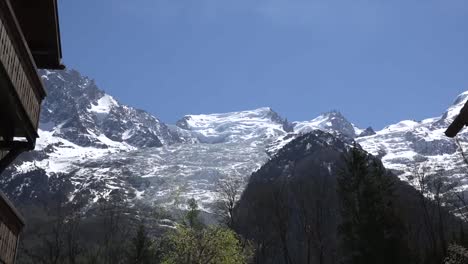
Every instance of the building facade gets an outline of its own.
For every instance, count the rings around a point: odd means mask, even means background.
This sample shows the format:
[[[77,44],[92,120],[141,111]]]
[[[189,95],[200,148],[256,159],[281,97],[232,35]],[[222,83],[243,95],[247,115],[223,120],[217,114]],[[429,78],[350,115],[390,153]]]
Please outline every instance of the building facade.
[[[64,67],[61,63],[61,43],[60,39],[57,0],[0,0],[0,175],[16,158],[20,154],[25,151],[33,150],[36,142],[41,104],[46,95],[42,81],[37,72],[37,68],[56,69],[63,69]],[[15,260],[19,236],[24,225],[22,218],[13,205],[1,191],[0,185],[0,264],[12,264]]]
[[[23,220],[16,211],[13,206],[4,195],[0,193],[0,255],[0,263],[5,264],[9,264],[13,263],[16,257],[17,251],[17,246],[19,242],[19,235],[21,231],[24,226],[24,222]]]

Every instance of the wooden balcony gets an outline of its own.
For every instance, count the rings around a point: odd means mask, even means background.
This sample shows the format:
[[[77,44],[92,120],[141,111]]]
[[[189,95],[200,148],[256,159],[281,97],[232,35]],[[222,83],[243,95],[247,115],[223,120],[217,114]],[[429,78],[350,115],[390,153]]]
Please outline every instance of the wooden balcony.
[[[40,108],[42,102],[46,94],[41,80],[37,73],[37,69],[32,55],[9,0],[0,0],[0,138],[4,141],[13,141],[14,139],[23,138],[23,141],[28,143],[28,148],[33,149],[37,136],[37,131],[39,122]],[[2,150],[8,150],[8,144],[3,144]]]

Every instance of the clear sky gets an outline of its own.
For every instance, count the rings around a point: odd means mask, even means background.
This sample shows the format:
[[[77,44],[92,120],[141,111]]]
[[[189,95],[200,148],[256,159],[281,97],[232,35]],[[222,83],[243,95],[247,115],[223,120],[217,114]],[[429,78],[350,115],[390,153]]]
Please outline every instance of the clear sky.
[[[452,103],[456,95],[468,89],[468,1],[463,0],[174,0],[59,0],[64,64],[96,80],[98,86],[124,103],[149,111],[164,121],[171,124],[184,115],[189,114],[235,111],[269,106],[291,121],[312,119],[322,112],[338,109],[353,122],[362,127],[372,126],[378,128],[405,119],[418,120],[438,115]]]

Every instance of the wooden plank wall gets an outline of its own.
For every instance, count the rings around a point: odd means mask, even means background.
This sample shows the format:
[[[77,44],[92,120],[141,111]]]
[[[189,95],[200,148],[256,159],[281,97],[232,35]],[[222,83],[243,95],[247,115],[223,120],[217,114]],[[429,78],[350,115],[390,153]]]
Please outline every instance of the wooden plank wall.
[[[11,231],[6,225],[1,222],[0,223],[0,263],[10,264],[14,263],[17,247],[17,245],[18,237],[11,232]]]
[[[7,154],[9,152],[5,151],[0,151],[0,160],[4,158]]]
[[[12,38],[10,36],[14,30],[19,30],[16,28],[8,28],[6,21],[2,21],[1,19],[8,16],[0,16],[0,49],[0,62],[3,66],[8,74],[20,101],[26,112],[34,129],[37,129],[40,111],[40,103],[41,99],[36,96],[32,82],[27,73],[28,71],[24,68],[28,66],[24,61],[25,58],[20,58],[18,50],[22,47],[18,47],[23,43],[14,43]],[[9,12],[9,10],[0,10],[2,12]],[[38,78],[38,75],[33,77]],[[6,0],[0,0],[1,2]],[[13,23],[7,23],[12,25]]]

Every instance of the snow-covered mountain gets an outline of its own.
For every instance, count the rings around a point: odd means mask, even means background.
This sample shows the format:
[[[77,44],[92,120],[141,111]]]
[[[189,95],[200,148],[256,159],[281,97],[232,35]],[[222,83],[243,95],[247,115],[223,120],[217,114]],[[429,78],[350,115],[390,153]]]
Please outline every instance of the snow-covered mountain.
[[[294,122],[294,131],[297,133],[305,133],[310,132],[314,130],[323,130],[335,134],[337,133],[342,134],[351,138],[354,138],[359,135],[364,131],[356,126],[350,122],[338,111],[332,111],[323,114],[316,118],[310,121],[300,122]]]
[[[455,101],[440,117],[430,118],[421,121],[407,120],[388,126],[372,135],[357,138],[357,142],[362,145],[365,150],[381,158],[386,167],[395,171],[403,179],[410,182],[414,180],[414,172],[423,170],[429,172],[437,170],[438,173],[450,177],[454,181],[460,181],[460,188],[464,189],[468,188],[466,176],[464,177],[468,171],[466,166],[463,162],[462,156],[456,140],[447,137],[443,134],[447,128],[459,112],[468,98],[468,92],[464,92],[457,97]],[[464,143],[468,138],[468,130],[463,130],[458,136],[459,143],[465,148]]]
[[[68,181],[72,188],[67,189],[70,199],[80,198],[90,203],[115,191],[123,192],[130,198],[136,198],[170,204],[182,199],[194,197],[200,200],[202,206],[208,207],[215,200],[214,187],[218,179],[224,177],[247,177],[269,158],[265,150],[276,138],[283,137],[290,131],[289,124],[270,108],[262,108],[246,111],[221,114],[201,115],[187,115],[174,125],[167,125],[148,113],[122,104],[98,88],[93,81],[73,70],[40,72],[49,95],[44,104],[36,150],[22,156],[8,172],[8,177],[4,177],[1,182],[7,192],[22,199],[37,198],[37,194],[46,192],[51,180],[58,178]],[[33,176],[44,181],[40,184],[34,184]]]
[[[182,141],[175,133],[171,132],[165,124],[147,112],[120,104],[113,97],[98,89],[94,81],[73,70],[65,71],[41,71],[40,74],[47,87],[48,96],[42,108],[40,127],[42,131],[52,132],[55,137],[60,137],[80,146],[107,147],[119,147],[123,148],[134,147],[155,147]]]
[[[454,179],[461,175],[462,169],[457,165],[460,159],[454,141],[443,136],[443,132],[468,97],[468,93],[462,94],[442,117],[424,120],[420,122],[404,121],[376,132],[370,128],[365,130],[358,128],[337,111],[325,113],[310,121],[290,123],[269,107],[245,111],[213,114],[187,115],[171,126],[146,112],[120,103],[110,95],[99,89],[92,80],[73,70],[60,71],[40,71],[48,93],[43,108],[36,151],[25,154],[7,171],[0,184],[9,195],[18,199],[36,199],[56,185],[56,181],[66,182],[68,187],[64,189],[71,200],[78,199],[90,203],[113,192],[122,192],[130,199],[139,199],[150,202],[156,201],[169,206],[195,196],[200,202],[202,207],[208,210],[216,198],[215,187],[218,180],[225,177],[247,178],[275,155],[277,151],[298,136],[316,130],[328,132],[336,137],[354,138],[368,151],[382,158],[385,165],[400,174],[403,179],[412,182],[408,175],[414,167],[431,161],[445,166]],[[462,139],[466,138],[467,133],[462,133]]]

